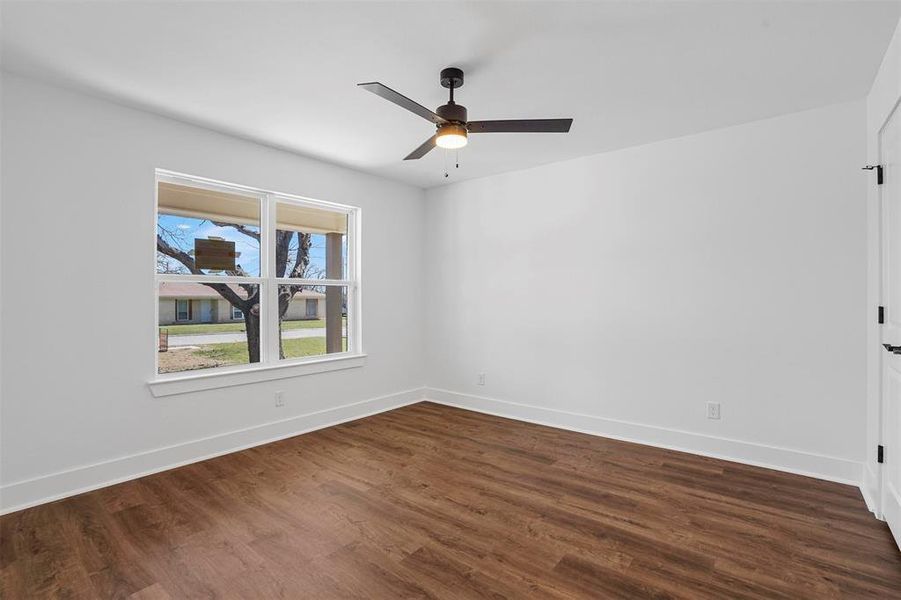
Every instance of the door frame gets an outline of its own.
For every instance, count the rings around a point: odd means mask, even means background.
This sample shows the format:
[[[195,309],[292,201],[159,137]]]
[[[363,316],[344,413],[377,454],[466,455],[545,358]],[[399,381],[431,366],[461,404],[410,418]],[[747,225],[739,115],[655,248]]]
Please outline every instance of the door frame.
[[[885,187],[876,184],[877,216],[877,271],[878,277],[877,288],[878,306],[886,306],[885,274],[888,241],[885,204],[886,200]],[[877,444],[883,446],[888,436],[885,397],[885,375],[887,353],[882,347],[884,324],[879,324],[877,340],[879,344],[878,379],[876,383],[877,401]],[[901,96],[899,96],[876,132],[876,149],[877,165],[884,165],[883,136],[888,126],[896,116],[901,117]],[[874,515],[881,520],[885,520],[886,483],[887,471],[882,464],[877,464],[877,492],[873,508]]]

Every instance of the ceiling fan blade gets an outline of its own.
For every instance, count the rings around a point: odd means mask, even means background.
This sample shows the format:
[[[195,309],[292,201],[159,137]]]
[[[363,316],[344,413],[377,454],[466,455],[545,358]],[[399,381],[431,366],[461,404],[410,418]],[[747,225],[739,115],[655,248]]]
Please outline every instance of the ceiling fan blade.
[[[474,133],[509,132],[520,133],[536,132],[561,133],[569,132],[573,119],[525,119],[521,120],[504,120],[470,121],[467,125],[469,132]]]
[[[360,83],[357,85],[395,104],[436,124],[443,124],[447,121],[429,109],[378,82],[370,82],[368,83]]]
[[[422,157],[435,147],[436,143],[437,134],[427,140],[416,149],[404,158],[404,160],[414,160]]]

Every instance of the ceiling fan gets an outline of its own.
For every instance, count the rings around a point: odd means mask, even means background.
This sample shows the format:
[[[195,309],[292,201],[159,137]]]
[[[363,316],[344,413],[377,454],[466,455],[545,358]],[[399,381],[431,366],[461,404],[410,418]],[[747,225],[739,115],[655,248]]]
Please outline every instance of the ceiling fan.
[[[448,67],[440,71],[440,82],[442,86],[449,89],[449,103],[439,106],[434,112],[414,101],[378,82],[360,83],[359,86],[435,124],[438,128],[435,134],[404,158],[404,160],[412,160],[421,158],[436,146],[448,149],[456,149],[467,145],[468,133],[502,133],[506,132],[521,133],[539,132],[544,133],[565,133],[569,132],[573,119],[536,119],[467,121],[467,108],[454,102],[454,90],[463,85],[464,75],[460,68]]]

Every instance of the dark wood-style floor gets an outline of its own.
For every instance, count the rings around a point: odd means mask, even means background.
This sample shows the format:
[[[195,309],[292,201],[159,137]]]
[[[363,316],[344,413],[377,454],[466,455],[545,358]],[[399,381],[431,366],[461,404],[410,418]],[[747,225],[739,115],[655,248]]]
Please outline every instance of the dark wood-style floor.
[[[11,514],[1,518],[2,598],[19,598],[563,598],[901,598],[901,557],[885,525],[870,516],[856,488],[722,461],[579,434],[423,403]]]

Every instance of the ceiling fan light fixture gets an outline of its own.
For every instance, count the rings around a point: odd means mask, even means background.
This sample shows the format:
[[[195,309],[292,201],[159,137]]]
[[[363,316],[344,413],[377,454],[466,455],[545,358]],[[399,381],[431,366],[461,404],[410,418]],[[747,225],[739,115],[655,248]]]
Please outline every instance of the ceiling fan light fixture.
[[[442,70],[440,74],[440,84],[449,90],[448,102],[433,111],[388,87],[378,82],[359,83],[358,86],[393,103],[430,122],[437,126],[437,131],[404,158],[405,161],[420,159],[437,146],[446,149],[459,149],[467,145],[469,133],[568,133],[573,122],[572,118],[495,120],[469,121],[466,107],[456,103],[454,99],[454,90],[463,86],[464,74],[460,68],[449,67]]]
[[[466,146],[468,141],[467,130],[464,126],[455,124],[440,125],[435,141],[436,145],[442,148],[449,149],[458,149]]]

